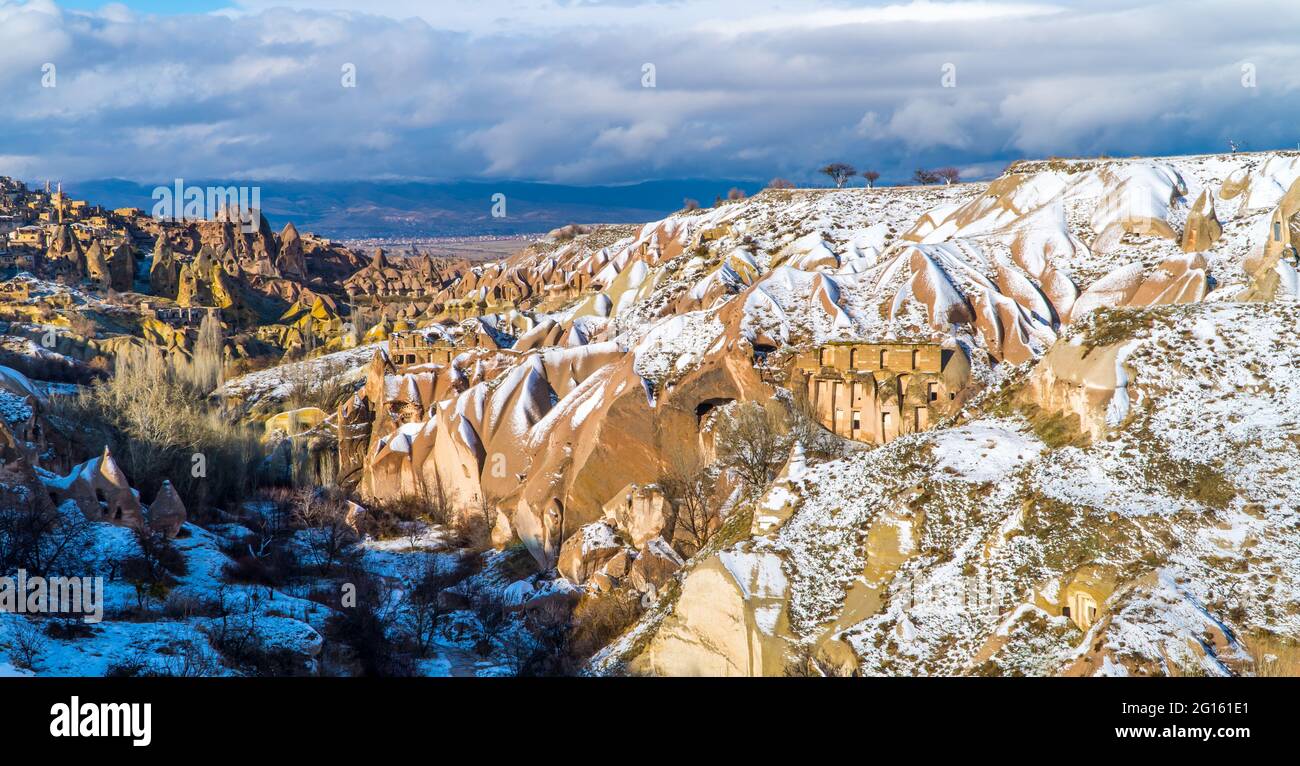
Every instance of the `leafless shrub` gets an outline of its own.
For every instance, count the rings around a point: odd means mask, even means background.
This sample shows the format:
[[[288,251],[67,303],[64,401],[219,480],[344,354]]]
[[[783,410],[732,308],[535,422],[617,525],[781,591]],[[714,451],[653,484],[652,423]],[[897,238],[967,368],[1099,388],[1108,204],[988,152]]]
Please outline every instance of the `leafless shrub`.
[[[817,421],[812,404],[808,398],[806,389],[801,386],[795,386],[790,414],[791,435],[802,447],[807,456],[823,460],[832,460],[843,456],[845,451],[844,441],[824,427]]]
[[[768,189],[791,189],[796,188],[794,183],[784,178],[777,177],[772,179],[768,184]]]
[[[776,402],[770,401],[764,403],[750,402],[728,406],[718,418],[715,435],[719,463],[733,471],[745,484],[749,494],[754,495],[761,491],[784,463],[789,447],[789,418],[784,408]]]
[[[400,597],[394,590],[360,568],[347,571],[346,577],[355,590],[355,603],[346,604],[326,621],[326,637],[344,645],[351,651],[363,675],[380,677],[409,676],[415,672],[410,657],[401,652],[392,638],[401,616]]]
[[[164,480],[170,480],[193,517],[209,506],[236,507],[253,484],[254,463],[261,454],[256,436],[249,429],[226,418],[206,401],[206,392],[192,381],[197,374],[183,357],[166,355],[155,347],[119,353],[113,378],[95,384],[74,397],[58,397],[52,405],[53,417],[81,447],[84,454],[93,454],[110,445],[116,461],[144,497],[153,497]]]
[[[454,567],[441,566],[435,558],[426,558],[412,588],[405,595],[404,612],[404,623],[420,655],[427,656],[443,617],[450,612],[443,594],[445,590],[463,581],[469,574],[471,568],[466,560],[462,559]]]
[[[96,337],[98,328],[94,319],[79,311],[70,311],[65,314],[70,330],[77,335],[83,338],[91,339]]]
[[[206,678],[221,675],[222,667],[219,657],[208,647],[194,641],[182,641],[170,654],[163,655],[159,661],[148,665],[147,675],[181,678]]]
[[[449,525],[452,521],[456,511],[449,492],[440,478],[435,476],[434,480],[425,484],[423,488],[423,495],[425,515],[431,522],[441,525]]]
[[[26,619],[20,619],[16,627],[11,631],[10,646],[10,655],[11,661],[15,667],[35,672],[49,645],[49,641],[37,625]]]
[[[1254,663],[1255,675],[1261,677],[1300,677],[1300,644],[1282,637],[1265,633],[1258,633],[1248,640],[1249,651]]]
[[[194,617],[211,616],[218,616],[221,612],[221,605],[212,599],[206,598],[198,594],[178,589],[167,594],[163,604],[163,614],[169,618],[178,619],[189,619]]]
[[[450,527],[453,544],[456,548],[465,549],[474,552],[483,552],[492,547],[491,535],[493,526],[483,515],[471,512],[456,515]]]
[[[0,498],[0,572],[12,572],[22,569],[31,574],[44,575],[59,571],[70,571],[80,568],[91,543],[90,524],[79,512],[65,514],[58,511],[43,494],[25,492]]]
[[[347,521],[348,504],[340,492],[327,488],[302,488],[297,494],[294,506],[294,518],[304,529],[304,535],[310,561],[322,571],[330,571],[345,558],[344,553],[357,541],[357,534]]]
[[[419,496],[407,495],[399,498],[385,501],[372,501],[367,504],[365,513],[358,518],[358,533],[378,539],[391,539],[405,534],[412,524],[426,518],[425,503]]]
[[[193,390],[203,396],[210,394],[222,384],[224,377],[224,332],[220,321],[214,312],[209,312],[201,322],[192,355],[188,363],[180,365],[178,371],[180,375]]]
[[[672,542],[679,542],[684,555],[692,555],[706,544],[720,524],[719,514],[712,502],[712,491],[716,478],[713,472],[692,452],[677,454],[665,467],[660,476],[659,485],[673,508],[669,525]]]
[[[879,179],[881,174],[874,170],[866,170],[861,173],[862,176],[866,181],[869,188],[874,188],[874,184]]]
[[[95,635],[95,629],[90,625],[86,623],[79,617],[72,617],[68,618],[54,618],[46,620],[45,633],[49,638],[66,641],[87,638]]]
[[[641,613],[639,595],[630,589],[624,588],[604,594],[589,596],[582,599],[573,611],[571,632],[568,645],[571,656],[579,662],[584,661],[619,637],[634,623]]]
[[[315,407],[329,413],[337,409],[341,403],[356,391],[355,384],[347,380],[348,366],[345,362],[334,360],[311,363],[296,363],[285,367],[284,373],[289,386],[289,393],[284,404],[288,409]]]

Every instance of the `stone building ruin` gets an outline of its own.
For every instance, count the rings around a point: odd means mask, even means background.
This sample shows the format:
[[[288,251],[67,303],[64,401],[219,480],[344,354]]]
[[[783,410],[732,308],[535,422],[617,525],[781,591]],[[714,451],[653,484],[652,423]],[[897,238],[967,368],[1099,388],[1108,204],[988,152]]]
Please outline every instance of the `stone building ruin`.
[[[456,346],[440,338],[434,338],[419,332],[393,332],[388,339],[388,356],[398,369],[417,365],[434,364],[448,365],[459,352]]]
[[[832,343],[800,354],[795,358],[791,382],[792,388],[802,386],[816,420],[837,435],[860,442],[885,444],[901,435],[925,430],[951,411],[957,402],[958,393],[968,384],[970,369],[964,352],[929,343]]]

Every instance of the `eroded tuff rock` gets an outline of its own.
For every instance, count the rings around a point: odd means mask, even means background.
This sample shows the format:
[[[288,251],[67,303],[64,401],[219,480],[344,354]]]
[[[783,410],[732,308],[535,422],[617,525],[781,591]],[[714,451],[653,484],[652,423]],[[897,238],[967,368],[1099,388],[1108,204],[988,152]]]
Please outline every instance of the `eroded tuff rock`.
[[[605,655],[608,665],[645,672],[999,673],[1149,672],[1188,662],[1219,673],[1242,651],[1230,641],[1212,656],[1170,648],[1198,631],[1200,622],[1155,624],[1145,610],[1181,615],[1181,604],[1214,596],[1179,580],[1197,568],[1164,542],[1185,533],[1209,546],[1211,524],[1230,523],[1242,496],[1267,495],[1268,486],[1223,479],[1211,431],[1187,427],[1194,416],[1160,404],[1174,378],[1157,351],[1221,342],[1221,302],[1247,292],[1262,299],[1287,298],[1286,252],[1292,216],[1285,202],[1299,172],[1289,156],[1068,161],[1020,164],[992,183],[918,189],[771,192],[706,211],[687,211],[633,230],[578,232],[535,245],[500,263],[438,270],[437,289],[384,318],[366,340],[391,343],[373,362],[365,389],[338,412],[339,438],[364,494],[374,500],[443,490],[461,507],[496,509],[495,542],[522,540],[543,570],[558,566],[589,591],[638,584],[658,597],[650,616],[659,632],[634,656]],[[956,421],[909,432],[889,445],[787,475],[751,506],[728,511],[752,516],[741,533],[679,569],[653,570],[658,511],[640,520],[607,511],[627,499],[627,486],[655,482],[671,449],[713,455],[711,420],[728,402],[765,400],[787,385],[785,361],[839,342],[930,345],[964,355],[972,390],[952,391]],[[978,575],[1016,598],[975,613],[932,588]],[[1123,641],[1080,664],[1083,631],[1149,636],[1167,650],[1161,659]],[[438,360],[413,354],[400,340],[414,331],[440,336],[450,347]],[[409,271],[378,255],[366,278],[402,289]],[[1196,386],[1224,393],[1218,359],[1197,359]],[[619,543],[586,551],[584,536],[591,525],[614,530]],[[1236,318],[1262,333],[1263,345],[1283,343],[1254,317]],[[1286,526],[1262,510],[1272,545]],[[1148,431],[1172,425],[1180,439],[1151,439]],[[1237,383],[1256,394],[1257,369],[1245,375]],[[1255,614],[1245,630],[1263,629],[1268,621]]]
[[[1025,380],[1009,379],[955,425],[792,474],[775,484],[755,505],[755,525],[687,566],[677,592],[592,662],[593,671],[657,674],[766,675],[790,673],[1108,675],[1225,674],[1251,672],[1250,637],[1295,633],[1296,611],[1275,604],[1294,601],[1300,569],[1280,562],[1299,541],[1294,523],[1298,465],[1293,458],[1294,423],[1277,415],[1300,388],[1290,364],[1296,308],[1286,304],[1203,303],[1098,314],[1055,345]]]
[[[186,521],[187,517],[185,506],[179,495],[169,481],[164,480],[154,500],[148,507],[148,525],[150,529],[169,538],[174,538]]]

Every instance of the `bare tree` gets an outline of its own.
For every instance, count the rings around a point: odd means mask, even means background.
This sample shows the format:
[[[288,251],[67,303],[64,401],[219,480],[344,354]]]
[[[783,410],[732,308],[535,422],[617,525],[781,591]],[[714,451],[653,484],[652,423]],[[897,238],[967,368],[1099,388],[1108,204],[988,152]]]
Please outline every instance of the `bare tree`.
[[[946,184],[952,184],[960,181],[960,173],[958,169],[950,166],[946,166],[938,169],[933,172]]]
[[[340,495],[325,488],[304,488],[295,493],[294,518],[307,529],[307,544],[316,565],[326,571],[333,569],[334,565],[342,560],[344,552],[356,539],[356,534],[347,521],[347,503]]]
[[[392,639],[402,617],[402,602],[400,592],[361,567],[350,567],[344,575],[355,587],[355,604],[339,608],[325,623],[326,635],[330,640],[336,640],[350,648],[364,675],[378,677],[411,676],[415,670],[409,658]]]
[[[880,177],[880,173],[874,170],[867,170],[861,173],[862,177],[866,180],[869,188],[874,188],[874,184]]]
[[[421,656],[426,656],[434,641],[437,630],[444,616],[450,612],[446,600],[442,597],[443,591],[465,579],[470,574],[468,562],[462,559],[453,567],[446,567],[433,558],[426,558],[417,573],[413,585],[405,595],[404,612],[404,623]]]
[[[745,199],[747,195],[743,190],[737,187],[733,187],[728,191],[727,198],[730,201],[737,201]]]
[[[695,453],[678,453],[664,469],[659,480],[659,484],[666,498],[672,505],[672,517],[668,526],[672,530],[669,534],[675,540],[681,539],[686,548],[685,555],[692,555],[706,544],[719,525],[719,514],[712,504],[712,489],[714,485],[714,475]]]
[[[441,525],[447,525],[454,521],[455,509],[452,498],[441,480],[440,476],[435,472],[433,480],[424,484],[423,497],[426,514],[431,522]]]
[[[687,211],[692,211],[700,209],[701,206],[698,200],[691,198],[685,198],[683,201],[683,209]]]
[[[21,568],[31,574],[44,575],[62,570],[72,570],[79,567],[93,541],[90,528],[91,523],[78,512],[67,514],[61,513],[42,495],[30,492],[1,499],[14,501],[0,508],[0,572],[13,572]]]
[[[39,662],[46,652],[49,642],[38,626],[29,620],[19,617],[17,626],[11,631],[10,646],[10,655],[12,664],[16,667],[31,671],[35,671]]]
[[[921,168],[914,170],[913,179],[917,184],[924,185],[930,185],[937,184],[941,179],[937,173]]]
[[[218,676],[222,669],[219,658],[210,648],[196,641],[187,640],[180,642],[177,653],[163,656],[156,667],[146,663],[151,673],[168,677],[191,678],[204,678]]]
[[[751,402],[735,405],[724,411],[716,427],[715,439],[719,463],[735,472],[745,484],[750,495],[756,494],[764,488],[785,460],[788,447],[789,419],[783,407],[775,402],[769,401],[762,404]]]
[[[856,169],[851,165],[840,162],[836,162],[827,165],[820,170],[820,172],[830,177],[835,184],[837,188],[843,188],[849,179],[857,173]]]
[[[807,455],[827,460],[835,459],[843,456],[845,449],[843,440],[817,422],[814,408],[808,397],[806,388],[802,386],[794,386],[793,405],[790,414],[792,441],[797,441],[802,447]]]
[[[206,395],[217,389],[223,383],[224,359],[224,330],[215,312],[208,312],[201,321],[190,364],[181,366],[180,373],[183,379],[200,395]]]
[[[777,177],[772,179],[768,184],[768,188],[773,189],[791,189],[795,188],[795,184],[784,178]]]
[[[499,506],[503,499],[502,497],[494,493],[490,492],[484,488],[480,491],[478,505],[478,510],[489,529],[495,528]]]

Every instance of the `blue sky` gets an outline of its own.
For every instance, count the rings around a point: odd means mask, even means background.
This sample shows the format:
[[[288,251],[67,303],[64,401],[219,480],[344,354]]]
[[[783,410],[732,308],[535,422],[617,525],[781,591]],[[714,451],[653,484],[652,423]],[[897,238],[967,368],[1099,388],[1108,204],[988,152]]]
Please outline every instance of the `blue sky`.
[[[815,180],[817,167],[838,159],[879,170],[886,180],[904,180],[919,166],[956,165],[968,176],[993,176],[1015,158],[1050,156],[1164,154],[1226,150],[1230,138],[1249,149],[1295,147],[1299,140],[1300,50],[1291,37],[1300,24],[1300,4],[1292,2],[1117,2],[779,0],[231,0],[223,2],[0,0],[0,92],[7,93],[7,117],[0,124],[0,172],[30,178],[384,179],[513,179],[590,185],[685,177]],[[355,87],[346,87],[345,66],[355,66]],[[646,65],[654,66],[654,88],[644,87]]]

